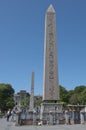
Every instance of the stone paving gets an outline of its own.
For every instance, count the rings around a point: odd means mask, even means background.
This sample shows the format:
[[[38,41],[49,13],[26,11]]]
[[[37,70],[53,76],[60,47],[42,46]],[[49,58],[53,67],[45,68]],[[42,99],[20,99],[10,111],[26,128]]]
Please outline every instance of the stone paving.
[[[86,130],[86,124],[84,125],[79,124],[73,125],[61,125],[47,126],[49,125],[43,126],[15,126],[15,124],[14,123],[9,121],[8,123],[6,120],[7,119],[0,119],[0,130]]]

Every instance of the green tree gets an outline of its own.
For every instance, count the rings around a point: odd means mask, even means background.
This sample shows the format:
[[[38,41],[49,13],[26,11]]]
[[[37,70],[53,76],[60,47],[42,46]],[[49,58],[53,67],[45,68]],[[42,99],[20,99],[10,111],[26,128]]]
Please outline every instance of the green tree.
[[[79,97],[79,100],[80,104],[85,105],[86,105],[86,87],[81,93]]]
[[[14,94],[14,90],[10,84],[0,84],[0,108],[2,112],[6,111],[8,109],[13,107],[14,106],[14,102],[13,98]]]
[[[77,86],[73,89],[75,90],[69,90],[69,91],[64,88],[64,87],[60,85],[60,99],[63,104],[84,104],[82,105],[86,104],[86,86],[82,85],[81,86]]]
[[[82,86],[84,85],[75,87],[74,92],[75,93],[79,94],[85,90],[86,88],[86,86]]]
[[[29,97],[26,97],[20,101],[22,102],[20,103],[22,108],[24,109],[29,107],[29,103],[30,101]]]
[[[78,94],[75,93],[70,97],[69,102],[74,105],[79,104],[79,99]]]
[[[76,86],[74,90],[70,90],[68,93],[69,97],[69,103],[72,104],[85,104],[86,102],[86,86],[80,85],[82,86]]]
[[[69,101],[68,96],[68,92],[64,87],[60,85],[59,88],[60,86],[60,99],[62,103],[67,104]]]
[[[69,90],[68,93],[68,104],[72,104],[70,99],[74,93],[74,90]]]
[[[42,100],[40,99],[35,99],[34,102],[35,107],[36,106],[40,106],[42,102]]]

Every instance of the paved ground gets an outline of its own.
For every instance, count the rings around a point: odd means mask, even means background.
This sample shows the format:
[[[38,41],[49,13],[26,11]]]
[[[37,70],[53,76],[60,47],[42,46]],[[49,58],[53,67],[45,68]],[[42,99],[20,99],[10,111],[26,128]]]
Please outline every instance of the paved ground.
[[[48,126],[14,126],[16,125],[12,122],[7,122],[6,119],[0,119],[0,130],[86,130],[86,124],[84,125],[78,124],[80,125],[62,125]]]

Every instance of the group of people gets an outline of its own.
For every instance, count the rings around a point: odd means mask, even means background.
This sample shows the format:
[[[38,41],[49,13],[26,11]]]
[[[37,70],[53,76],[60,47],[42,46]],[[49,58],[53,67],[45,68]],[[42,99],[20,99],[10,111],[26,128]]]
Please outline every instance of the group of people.
[[[6,114],[7,118],[7,121],[9,121],[9,118],[12,122],[14,120],[14,116],[15,112],[13,110],[9,109],[7,112],[7,116]]]

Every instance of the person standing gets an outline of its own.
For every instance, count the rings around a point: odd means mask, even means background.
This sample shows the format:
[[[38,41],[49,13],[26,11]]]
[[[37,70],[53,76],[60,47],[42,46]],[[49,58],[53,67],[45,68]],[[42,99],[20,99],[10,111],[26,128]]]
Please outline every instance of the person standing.
[[[7,113],[7,121],[9,121],[9,117],[11,116],[11,110],[9,109]]]

